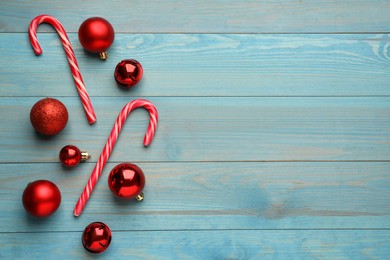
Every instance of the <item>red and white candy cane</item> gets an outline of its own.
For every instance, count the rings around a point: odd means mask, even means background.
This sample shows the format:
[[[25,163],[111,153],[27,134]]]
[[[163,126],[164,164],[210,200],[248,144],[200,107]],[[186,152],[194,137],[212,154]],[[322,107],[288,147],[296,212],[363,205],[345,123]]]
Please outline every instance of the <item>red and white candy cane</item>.
[[[47,15],[39,15],[32,20],[29,27],[29,34],[30,42],[36,55],[42,54],[42,50],[38,41],[37,36],[37,27],[42,23],[47,23],[53,26],[57,32],[60,38],[68,59],[73,78],[78,91],[80,97],[88,120],[91,125],[96,121],[96,116],[89,97],[86,90],[81,73],[80,74],[79,66],[70,42],[68,37],[64,28],[59,21],[55,18],[51,16]]]
[[[144,139],[144,147],[148,146],[152,141],[157,127],[158,119],[158,113],[156,108],[150,101],[142,99],[138,99],[130,102],[124,106],[119,115],[112,129],[108,139],[96,164],[92,172],[87,184],[84,189],[74,209],[74,216],[78,217],[82,212],[97,182],[108,159],[120,133],[122,127],[131,111],[137,108],[141,107],[146,109],[149,113],[150,119],[149,123]]]

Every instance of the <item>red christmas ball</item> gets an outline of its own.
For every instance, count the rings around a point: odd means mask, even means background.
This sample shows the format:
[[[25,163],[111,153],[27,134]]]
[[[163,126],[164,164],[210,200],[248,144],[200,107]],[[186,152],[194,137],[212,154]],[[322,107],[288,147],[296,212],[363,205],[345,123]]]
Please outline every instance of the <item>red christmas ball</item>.
[[[129,163],[123,163],[114,167],[111,171],[108,178],[108,185],[113,194],[120,198],[124,198],[128,199],[135,198],[138,200],[142,200],[143,198],[142,190],[144,189],[145,185],[145,177],[143,171],[137,166],[133,164]]]
[[[81,152],[76,146],[70,145],[66,145],[68,146],[63,147],[60,152],[59,154],[59,158],[61,162],[64,166],[73,167],[77,165],[78,165],[81,160]]]
[[[23,193],[22,199],[23,205],[27,212],[34,216],[40,217],[44,217],[48,216],[52,214],[57,210],[60,205],[61,201],[61,195],[60,191],[57,186],[53,183],[47,180],[38,180],[28,184]]]
[[[84,161],[90,158],[90,156],[87,152],[83,152],[77,147],[73,145],[68,145],[63,147],[60,151],[59,156],[60,161],[64,166],[69,167],[74,167],[78,165],[81,161]]]
[[[57,99],[49,98],[45,98],[35,103],[30,112],[30,120],[33,127],[38,133],[49,136],[54,135],[62,131],[65,127],[68,121],[68,112],[64,104]]]
[[[114,77],[118,84],[119,84],[124,87],[129,88],[135,85],[142,79],[143,73],[143,69],[140,63],[137,61],[133,59],[126,59],[117,64],[116,69],[115,67]]]
[[[114,30],[112,26],[108,21],[103,18],[99,17],[93,17],[84,21],[81,25],[79,29],[78,34],[79,40],[84,49],[90,52],[96,53],[100,53],[100,57],[103,59],[107,58],[106,50],[111,46],[113,42],[115,37]]]
[[[100,253],[106,250],[109,246],[111,242],[112,235],[110,230],[108,226],[105,224],[101,222],[93,222],[86,227],[82,235],[82,243],[85,249],[90,252],[93,253]]]

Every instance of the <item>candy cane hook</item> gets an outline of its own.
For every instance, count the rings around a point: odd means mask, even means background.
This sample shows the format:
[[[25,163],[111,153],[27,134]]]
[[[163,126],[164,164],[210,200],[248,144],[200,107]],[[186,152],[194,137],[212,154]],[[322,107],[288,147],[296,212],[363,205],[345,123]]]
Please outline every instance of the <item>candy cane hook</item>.
[[[158,118],[158,114],[157,110],[153,104],[149,101],[142,99],[138,99],[130,102],[124,106],[119,115],[112,129],[108,139],[94,168],[88,181],[88,182],[79,198],[79,199],[74,209],[74,216],[78,217],[82,212],[97,182],[108,159],[120,133],[122,127],[131,111],[137,108],[142,107],[146,109],[149,113],[150,119],[149,123],[144,139],[144,145],[147,146],[151,143],[157,127]]]
[[[69,62],[70,69],[82,103],[88,120],[91,125],[96,121],[96,116],[89,97],[87,93],[79,67],[75,55],[68,37],[64,28],[59,21],[55,18],[51,16],[47,15],[39,15],[32,20],[29,27],[29,34],[30,42],[34,51],[37,56],[42,54],[42,50],[38,41],[37,36],[37,27],[42,23],[47,23],[53,26],[57,32],[60,38],[67,57]]]

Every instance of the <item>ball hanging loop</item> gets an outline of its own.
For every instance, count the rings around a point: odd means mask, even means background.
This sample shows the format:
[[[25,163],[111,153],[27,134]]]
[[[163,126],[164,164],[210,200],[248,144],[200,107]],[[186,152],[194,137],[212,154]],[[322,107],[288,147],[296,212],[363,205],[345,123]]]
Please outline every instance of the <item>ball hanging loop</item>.
[[[136,200],[140,202],[144,200],[144,193],[142,192],[136,196],[135,197]]]

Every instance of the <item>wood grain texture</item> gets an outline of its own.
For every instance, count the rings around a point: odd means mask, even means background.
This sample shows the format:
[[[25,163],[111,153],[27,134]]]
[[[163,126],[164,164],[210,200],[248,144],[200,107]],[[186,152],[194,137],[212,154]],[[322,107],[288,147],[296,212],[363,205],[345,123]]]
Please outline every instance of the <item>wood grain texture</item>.
[[[73,259],[283,259],[386,259],[390,254],[390,170],[390,15],[390,2],[381,0],[337,0],[197,1],[101,1],[18,1],[1,1],[0,8],[0,211],[0,259],[53,259],[63,256]],[[132,113],[85,211],[79,219],[72,216],[73,208],[91,172],[119,112],[126,103],[140,96],[150,100],[159,108],[160,120],[156,136],[151,146],[145,149],[141,143],[148,121],[147,112],[140,109]],[[85,118],[58,35],[49,25],[39,26],[38,37],[44,54],[36,58],[29,43],[27,29],[32,18],[46,12],[59,19],[68,32],[97,115],[97,125],[90,126]],[[29,112],[35,102],[46,96],[58,98],[68,107],[70,117],[66,130],[52,138],[44,138],[33,131],[29,121]],[[113,166],[126,161],[137,163],[146,174],[145,202],[115,200],[107,186],[107,176]],[[21,198],[25,185],[39,179],[47,179],[57,183],[62,193],[62,202],[58,211],[50,218],[40,219],[29,216],[22,207]],[[84,51],[78,42],[77,31],[82,21],[92,16],[103,16],[112,23],[116,31],[116,38],[105,63]],[[80,239],[82,230],[92,221],[104,221],[113,231],[113,241],[108,251],[93,257],[83,249]],[[134,58],[142,63],[145,73],[141,84],[129,90],[119,89],[113,78],[114,69],[119,60]],[[57,159],[59,150],[66,144],[74,144],[92,154],[92,159],[71,170],[63,169]]]
[[[114,230],[128,231],[157,230],[191,230],[272,229],[390,229],[390,192],[388,188],[390,184],[389,163],[360,163],[356,162],[340,163],[248,163],[146,163],[134,162],[144,170],[146,178],[145,200],[140,203],[133,201],[124,201],[115,199],[108,188],[107,179],[109,172],[117,163],[108,163],[82,216],[78,218],[73,217],[73,208],[94,166],[90,163],[85,163],[72,170],[63,169],[59,163],[3,164],[1,168],[0,183],[1,198],[0,203],[0,232],[29,232],[82,231],[89,222],[102,221],[106,223]],[[60,209],[48,219],[39,219],[28,216],[24,210],[20,199],[24,189],[28,183],[40,179],[48,179],[57,184],[62,194],[62,201]]]
[[[205,98],[186,98],[154,97],[149,99],[159,110],[159,125],[154,139],[150,147],[144,149],[142,141],[148,121],[148,113],[142,109],[138,109],[130,115],[113,151],[111,160],[120,161],[128,160],[141,161],[298,161],[306,160],[315,161],[366,160],[388,160],[390,153],[389,139],[390,127],[390,101],[389,97],[326,98]],[[42,138],[35,133],[29,121],[29,113],[32,106],[39,98],[0,98],[2,109],[1,115],[3,122],[0,128],[1,132],[2,148],[0,152],[0,162],[19,162],[21,157],[26,162],[56,162],[58,151],[69,142],[87,150],[94,155],[92,161],[97,160],[121,108],[133,98],[129,97],[94,97],[92,101],[96,109],[97,123],[91,126],[87,123],[78,97],[64,97],[59,99],[68,107],[70,118],[67,126],[63,132],[53,138]],[[19,151],[17,156],[9,151]],[[46,151],[37,154],[39,150]]]
[[[101,255],[92,255],[86,252],[79,244],[81,232],[47,233],[40,233],[34,234],[34,239],[30,239],[31,234],[23,233],[0,234],[0,240],[8,242],[0,244],[0,257],[7,259],[11,258],[24,259],[40,259],[56,255],[65,255],[69,258],[76,259],[106,258],[113,259],[241,259],[377,259],[386,259],[390,253],[388,245],[390,238],[388,231],[351,230],[347,231],[332,230],[328,231],[321,230],[301,231],[303,230],[269,231],[244,230],[246,231],[185,231],[165,232],[153,231],[147,232],[143,231],[137,232],[113,232],[113,240],[108,250]],[[19,243],[24,245],[17,247]]]
[[[109,59],[103,63],[97,56],[84,52],[79,42],[76,34],[70,34],[70,39],[73,44],[87,89],[90,96],[129,96],[133,97],[152,96],[272,96],[373,96],[390,95],[388,84],[390,80],[390,43],[388,34],[308,35],[267,35],[247,34],[241,35],[199,34],[117,34],[114,45],[109,51]],[[0,90],[0,96],[78,96],[73,82],[66,57],[56,33],[38,33],[38,37],[43,49],[43,56],[36,57],[25,34],[5,34],[0,34],[1,47],[0,54],[3,58],[0,62],[1,69],[0,78],[3,86]],[[113,74],[116,64],[124,58],[132,58],[138,60],[144,66],[144,77],[140,84],[128,91],[118,87],[114,79]],[[15,71],[19,72],[17,79],[10,77]]]
[[[69,32],[76,32],[83,21],[92,16],[102,16],[110,21],[117,32],[130,33],[140,32],[145,33],[176,33],[180,32],[215,33],[263,33],[296,32],[300,33],[371,32],[390,32],[390,18],[388,14],[390,2],[381,0],[342,0],[326,0],[322,1],[310,0],[301,1],[297,0],[279,1],[274,0],[264,1],[236,1],[228,0],[210,1],[206,0],[158,1],[137,1],[125,2],[117,0],[113,1],[99,1],[95,2],[70,0],[65,2],[45,0],[46,1],[2,1],[0,12],[0,32],[25,32],[30,20],[39,14],[47,13],[58,18]]]

